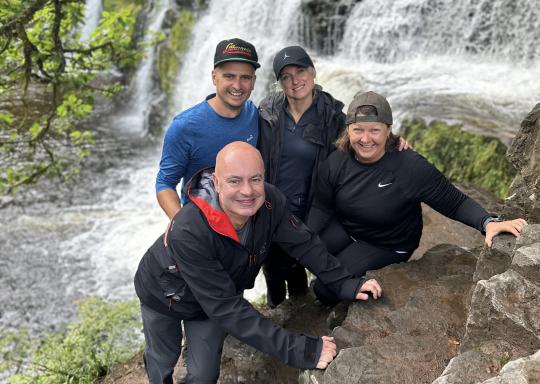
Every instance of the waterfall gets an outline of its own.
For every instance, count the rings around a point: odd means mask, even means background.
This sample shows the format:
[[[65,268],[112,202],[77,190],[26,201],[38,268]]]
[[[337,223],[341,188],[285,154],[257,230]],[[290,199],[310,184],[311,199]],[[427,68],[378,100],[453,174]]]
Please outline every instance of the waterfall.
[[[540,8],[537,3],[529,0],[458,0],[454,1],[426,0],[364,0],[357,4],[348,20],[341,50],[345,56],[359,60],[369,59],[379,62],[394,62],[420,55],[446,54],[479,56],[514,62],[535,61],[540,55]]]
[[[214,0],[209,3],[209,8],[195,26],[192,33],[192,39],[177,81],[177,91],[175,102],[179,112],[203,100],[206,96],[214,91],[211,79],[211,72],[213,68],[213,57],[217,43],[222,40],[237,37],[253,43],[258,53],[261,68],[257,70],[257,80],[252,96],[253,100],[260,101],[265,93],[269,82],[274,81],[274,76],[272,70],[272,62],[274,54],[285,46],[295,43],[294,36],[291,40],[292,23],[299,19],[300,0],[290,0],[277,2],[270,0],[233,0],[225,2]]]
[[[90,35],[96,28],[99,24],[100,19],[103,5],[101,0],[86,0],[84,18],[84,23],[80,31],[81,35],[81,39],[84,41],[89,41]]]
[[[508,144],[519,127],[520,120],[540,98],[540,16],[540,9],[528,0],[458,0],[451,2],[435,0],[365,0],[355,5],[348,18],[343,39],[338,49],[337,57],[322,57],[316,63],[320,83],[335,96],[348,103],[356,92],[371,89],[387,96],[393,108],[397,123],[393,127],[398,128],[403,117],[414,114],[429,119],[439,119],[463,124],[465,129],[479,133],[497,136]]]
[[[142,136],[147,133],[148,123],[148,116],[150,112],[150,105],[157,96],[153,90],[154,85],[153,74],[156,51],[156,45],[145,46],[145,50],[143,58],[133,78],[128,100],[124,107],[116,118],[115,123],[121,132],[131,134]],[[144,37],[144,43],[146,43],[155,37],[156,33],[160,31],[165,15],[170,6],[170,0],[155,0],[151,2],[151,8],[148,18],[149,22]]]

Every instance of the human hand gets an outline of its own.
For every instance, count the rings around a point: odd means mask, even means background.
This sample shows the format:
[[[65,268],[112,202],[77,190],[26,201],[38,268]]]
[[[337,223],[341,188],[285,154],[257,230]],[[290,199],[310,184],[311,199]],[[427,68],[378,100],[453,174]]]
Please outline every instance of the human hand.
[[[364,300],[362,301],[368,300],[369,297],[367,293],[362,293],[365,292],[371,292],[373,296],[374,299],[378,299],[381,295],[382,293],[382,289],[379,284],[375,279],[371,279],[364,282],[358,291],[356,295],[356,299],[359,300]]]
[[[404,138],[400,137],[399,147],[398,150],[400,151],[409,149],[413,150],[413,148],[411,144],[406,140]]]
[[[316,366],[317,369],[326,369],[329,364],[333,360],[337,353],[336,350],[336,345],[333,337],[327,336],[322,336],[323,346],[321,351],[320,358]]]
[[[498,222],[494,221],[489,222],[486,226],[486,230],[485,243],[488,247],[491,247],[493,242],[493,238],[499,234],[505,232],[512,233],[515,237],[519,236],[523,228],[528,223],[523,219],[519,218],[519,219],[510,220]]]

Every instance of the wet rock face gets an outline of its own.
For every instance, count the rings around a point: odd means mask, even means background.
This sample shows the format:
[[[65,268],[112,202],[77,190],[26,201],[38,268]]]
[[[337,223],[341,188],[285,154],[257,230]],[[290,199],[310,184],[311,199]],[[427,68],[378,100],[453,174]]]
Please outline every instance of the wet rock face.
[[[295,33],[298,37],[301,44],[311,49],[323,54],[328,55],[334,54],[337,47],[342,39],[346,22],[349,14],[355,4],[362,0],[339,0],[335,1],[325,0],[303,0],[301,4],[301,20],[297,23]]]

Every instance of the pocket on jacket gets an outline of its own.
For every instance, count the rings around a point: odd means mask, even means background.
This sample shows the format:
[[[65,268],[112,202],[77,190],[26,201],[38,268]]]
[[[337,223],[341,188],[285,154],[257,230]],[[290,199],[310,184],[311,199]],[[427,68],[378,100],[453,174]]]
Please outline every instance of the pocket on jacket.
[[[184,296],[187,284],[181,276],[180,272],[177,265],[173,264],[168,266],[163,270],[161,272],[158,280],[161,288],[165,297],[172,300],[176,302],[180,302]]]

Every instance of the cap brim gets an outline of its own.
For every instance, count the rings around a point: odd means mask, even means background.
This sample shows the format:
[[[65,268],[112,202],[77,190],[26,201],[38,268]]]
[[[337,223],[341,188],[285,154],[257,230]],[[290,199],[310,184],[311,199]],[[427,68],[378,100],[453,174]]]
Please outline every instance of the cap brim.
[[[225,59],[215,62],[214,64],[214,68],[224,62],[245,62],[250,64],[256,69],[257,69],[261,66],[260,65],[258,62],[251,60],[239,58],[227,58],[229,59]]]
[[[284,63],[279,69],[276,74],[276,78],[279,79],[279,77],[283,68],[289,65],[297,66],[303,68],[308,68],[310,65],[303,62],[292,61],[290,62]]]

